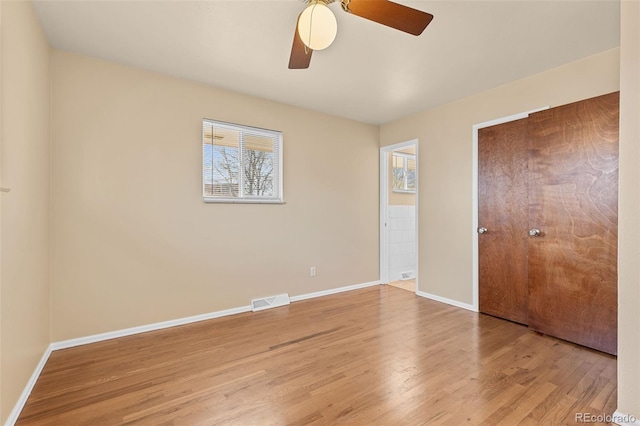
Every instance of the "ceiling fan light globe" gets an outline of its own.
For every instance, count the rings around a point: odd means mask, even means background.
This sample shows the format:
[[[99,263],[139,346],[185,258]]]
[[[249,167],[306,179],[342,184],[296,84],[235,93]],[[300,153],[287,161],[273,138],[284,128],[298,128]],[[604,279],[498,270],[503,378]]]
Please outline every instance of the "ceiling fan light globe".
[[[335,38],[337,33],[337,22],[335,16],[324,3],[318,2],[309,5],[301,14],[298,23],[298,33],[301,39],[306,46],[313,50],[322,50],[331,45]]]

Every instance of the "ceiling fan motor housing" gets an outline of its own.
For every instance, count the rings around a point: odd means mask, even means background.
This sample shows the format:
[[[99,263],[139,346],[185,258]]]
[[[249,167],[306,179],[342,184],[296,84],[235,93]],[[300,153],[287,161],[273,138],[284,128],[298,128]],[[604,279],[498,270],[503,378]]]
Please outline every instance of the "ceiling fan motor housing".
[[[289,69],[305,69],[309,67],[313,50],[322,50],[329,46],[333,41],[337,32],[337,23],[333,14],[327,6],[337,0],[302,0],[309,5],[299,16],[294,37],[289,64]],[[415,9],[387,0],[340,0],[342,9],[350,14],[390,27],[415,36],[420,35],[433,19],[433,15],[423,11]]]

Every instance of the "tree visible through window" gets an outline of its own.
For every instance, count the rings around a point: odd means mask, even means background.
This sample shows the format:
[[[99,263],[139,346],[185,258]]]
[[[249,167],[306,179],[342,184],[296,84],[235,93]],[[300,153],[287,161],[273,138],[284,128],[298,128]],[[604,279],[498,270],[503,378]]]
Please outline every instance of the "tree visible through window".
[[[217,201],[282,202],[281,161],[281,146],[282,137],[280,132],[206,120],[203,120],[203,194],[205,201]]]
[[[399,152],[393,152],[392,163],[393,187],[393,191],[398,192],[415,192],[416,184],[416,158],[414,154],[410,154]]]

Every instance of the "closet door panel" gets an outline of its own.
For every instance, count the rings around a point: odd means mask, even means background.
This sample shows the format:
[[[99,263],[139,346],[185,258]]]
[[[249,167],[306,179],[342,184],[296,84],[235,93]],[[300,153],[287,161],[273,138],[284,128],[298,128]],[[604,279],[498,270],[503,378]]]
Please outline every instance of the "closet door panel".
[[[528,154],[527,133],[527,119],[522,119],[479,130],[478,148],[479,160],[479,226],[487,229],[486,233],[478,234],[479,262],[479,308],[480,312],[507,319],[518,323],[527,324],[528,311],[527,306],[527,238],[528,210],[527,187]]]
[[[529,175],[529,229],[540,229],[540,235],[528,237],[529,311],[529,326],[535,330],[615,355],[617,347],[617,217],[618,169],[618,117],[619,93],[614,93],[536,113],[529,116],[528,129],[530,152]]]

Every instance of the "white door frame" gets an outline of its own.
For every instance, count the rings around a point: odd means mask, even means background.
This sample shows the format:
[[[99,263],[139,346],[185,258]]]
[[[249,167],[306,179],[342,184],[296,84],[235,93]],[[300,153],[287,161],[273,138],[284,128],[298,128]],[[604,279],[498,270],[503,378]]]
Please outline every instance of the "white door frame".
[[[389,187],[388,177],[389,173],[389,163],[387,158],[387,154],[393,151],[411,146],[415,146],[416,158],[416,181],[415,204],[415,215],[416,221],[415,225],[416,239],[416,264],[415,273],[416,293],[418,290],[418,246],[418,205],[419,183],[419,169],[418,152],[419,146],[418,139],[414,139],[408,141],[386,146],[380,148],[380,218],[379,222],[380,226],[380,245],[379,249],[380,257],[380,280],[381,284],[387,284],[389,281],[389,261],[388,238],[388,203],[389,199],[388,195]]]
[[[479,265],[478,238],[477,229],[479,225],[478,220],[478,210],[479,204],[478,184],[479,180],[478,169],[478,131],[483,128],[505,123],[528,117],[530,114],[549,109],[549,105],[540,108],[476,124],[472,126],[472,183],[472,285],[473,289],[472,304],[472,309],[477,312],[479,311]]]

